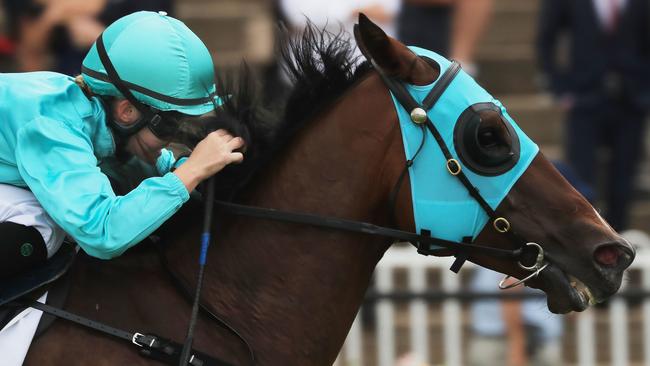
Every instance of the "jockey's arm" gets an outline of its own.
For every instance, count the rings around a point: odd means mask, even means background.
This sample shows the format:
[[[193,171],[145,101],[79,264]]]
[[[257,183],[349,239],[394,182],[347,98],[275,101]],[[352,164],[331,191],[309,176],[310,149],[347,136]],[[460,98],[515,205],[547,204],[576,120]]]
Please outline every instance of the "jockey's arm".
[[[60,121],[42,118],[26,123],[17,136],[16,159],[21,176],[49,215],[90,255],[104,259],[116,257],[149,235],[176,212],[190,197],[182,181],[174,173],[168,173],[163,176],[146,179],[136,188],[124,196],[118,196],[113,192],[108,178],[98,168],[91,141],[81,132]]]

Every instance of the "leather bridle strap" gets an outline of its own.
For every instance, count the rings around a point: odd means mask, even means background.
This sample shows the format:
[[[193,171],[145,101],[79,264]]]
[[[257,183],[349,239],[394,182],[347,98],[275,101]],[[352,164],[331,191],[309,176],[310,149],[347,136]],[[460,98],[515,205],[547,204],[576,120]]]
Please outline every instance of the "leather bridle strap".
[[[451,83],[461,69],[461,65],[456,61],[452,61],[452,65],[441,75],[437,83],[437,84],[425,98],[422,103],[422,108],[427,111],[434,107],[437,102],[447,88]]]
[[[414,161],[422,150],[426,141],[426,135],[424,126],[420,126],[421,128],[422,136],[420,144],[418,148],[411,159],[407,160],[406,161],[398,178],[389,195],[388,205],[391,218],[392,222],[395,223],[397,222],[395,214],[395,209],[398,196],[399,193],[404,180],[408,175],[409,170],[412,165]]]
[[[456,242],[380,226],[369,223],[313,214],[280,210],[269,208],[250,206],[215,200],[215,205],[228,213],[261,219],[265,219],[300,224],[304,224],[324,228],[391,238],[400,241],[408,242],[415,246],[420,254],[428,255],[435,254],[438,250],[430,248],[436,246],[455,251],[470,249],[474,252],[502,258],[519,258],[522,253],[521,249],[509,250],[473,244],[460,244]]]

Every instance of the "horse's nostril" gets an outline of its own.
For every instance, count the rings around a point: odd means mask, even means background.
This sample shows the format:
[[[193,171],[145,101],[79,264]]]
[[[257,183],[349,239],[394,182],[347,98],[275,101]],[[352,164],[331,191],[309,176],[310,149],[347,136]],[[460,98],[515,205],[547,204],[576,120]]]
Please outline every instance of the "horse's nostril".
[[[631,245],[625,240],[622,240],[618,242],[612,242],[598,247],[594,252],[594,260],[601,268],[605,269],[622,271],[630,266],[635,256],[635,251]]]
[[[607,267],[613,267],[617,265],[620,256],[624,254],[622,250],[616,245],[609,245],[605,246],[602,246],[597,249],[594,254],[594,258],[597,263],[602,266]]]

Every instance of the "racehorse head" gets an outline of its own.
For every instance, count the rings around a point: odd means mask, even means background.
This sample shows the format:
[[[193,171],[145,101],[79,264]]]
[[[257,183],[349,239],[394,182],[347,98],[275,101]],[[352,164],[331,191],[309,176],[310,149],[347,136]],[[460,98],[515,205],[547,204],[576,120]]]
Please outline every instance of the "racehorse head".
[[[607,224],[589,202],[568,183],[510,117],[502,105],[451,62],[430,51],[408,47],[388,36],[365,16],[361,14],[354,34],[358,45],[391,89],[396,112],[391,118],[400,125],[408,175],[404,180],[396,178],[395,196],[396,220],[401,229],[423,231],[432,236],[453,241],[462,241],[504,249],[522,249],[521,258],[499,258],[470,248],[460,253],[478,264],[518,278],[529,278],[528,285],[542,289],[548,294],[548,308],[555,312],[582,311],[591,304],[605,300],[620,288],[623,272],[631,263],[635,254],[633,248]],[[441,249],[437,255],[458,255],[458,251]]]

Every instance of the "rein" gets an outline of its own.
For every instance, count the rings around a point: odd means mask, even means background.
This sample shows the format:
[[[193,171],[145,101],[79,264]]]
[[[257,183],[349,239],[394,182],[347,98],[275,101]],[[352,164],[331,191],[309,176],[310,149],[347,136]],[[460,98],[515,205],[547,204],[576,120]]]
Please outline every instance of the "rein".
[[[391,238],[396,240],[408,242],[417,248],[418,253],[425,255],[436,254],[441,249],[431,247],[440,247],[460,252],[470,250],[500,258],[515,259],[522,255],[522,248],[511,250],[503,249],[466,243],[460,243],[432,237],[428,235],[424,235],[375,225],[370,223],[350,220],[335,217],[318,215],[314,214],[243,205],[225,201],[215,200],[214,204],[226,212],[237,215],[270,220],[309,225],[324,228],[371,235]]]

